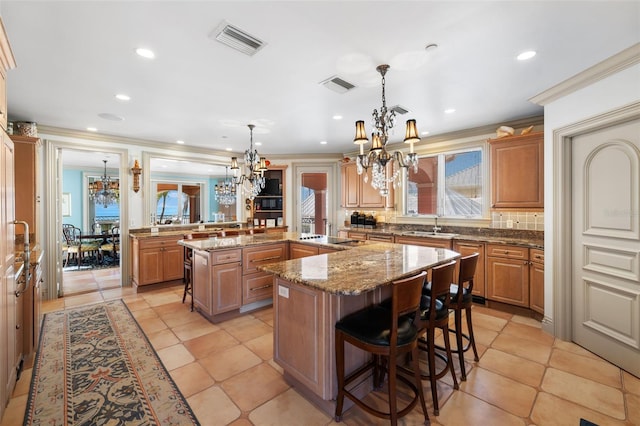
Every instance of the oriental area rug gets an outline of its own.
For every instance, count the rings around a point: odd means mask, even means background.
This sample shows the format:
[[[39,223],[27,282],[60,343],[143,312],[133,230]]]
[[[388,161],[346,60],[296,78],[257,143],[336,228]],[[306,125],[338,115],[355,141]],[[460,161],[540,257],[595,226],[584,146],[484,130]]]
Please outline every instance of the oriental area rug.
[[[198,421],[122,299],[108,302],[45,314],[40,342],[33,369],[33,373],[23,425],[199,425]]]

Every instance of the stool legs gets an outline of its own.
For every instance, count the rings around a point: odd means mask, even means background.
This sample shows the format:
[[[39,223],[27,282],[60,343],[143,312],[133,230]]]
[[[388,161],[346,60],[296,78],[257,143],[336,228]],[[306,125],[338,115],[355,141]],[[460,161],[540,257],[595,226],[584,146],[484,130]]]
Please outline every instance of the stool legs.
[[[464,360],[464,352],[468,350],[471,347],[474,353],[474,361],[480,361],[475,343],[471,317],[471,307],[465,307],[465,313],[468,331],[468,336],[462,332],[462,309],[455,309],[455,330],[453,330],[456,336],[457,352],[458,354],[461,372],[461,380],[466,382],[466,370]],[[467,338],[469,342],[467,346],[463,346],[463,338]]]
[[[191,295],[191,312],[194,308],[193,297],[193,276],[192,269],[191,265],[186,265],[185,263],[184,269],[185,267],[184,282],[185,280],[183,295],[182,303],[184,303],[186,298],[187,294]]]

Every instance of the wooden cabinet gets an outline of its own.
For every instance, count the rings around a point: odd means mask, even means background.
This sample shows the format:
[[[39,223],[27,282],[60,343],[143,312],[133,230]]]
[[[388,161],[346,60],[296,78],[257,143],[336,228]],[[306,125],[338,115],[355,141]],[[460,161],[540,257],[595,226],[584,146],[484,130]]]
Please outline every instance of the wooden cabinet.
[[[366,241],[367,239],[367,232],[350,231],[348,233],[348,238],[361,241]]]
[[[474,253],[479,253],[476,269],[474,276],[474,285],[472,294],[483,298],[486,296],[485,273],[485,244],[481,242],[458,240],[453,242],[453,250],[459,253],[463,257],[470,255]],[[454,277],[458,277],[459,271],[459,263],[457,263]]]
[[[490,148],[491,180],[491,207],[496,209],[509,208],[543,209],[544,205],[544,137],[543,131],[530,134],[489,140]]]
[[[239,309],[242,303],[241,285],[242,281],[241,250],[237,249],[209,252],[201,251],[194,251],[193,264],[193,288],[194,306],[206,317],[213,320],[215,315]]]
[[[444,238],[415,237],[409,236],[403,236],[399,235],[395,237],[395,243],[404,244],[433,247],[448,249],[452,249],[452,239]]]
[[[319,247],[300,243],[290,242],[289,247],[289,259],[296,259],[310,256],[319,255]]]
[[[506,245],[487,244],[487,299],[528,308],[529,306],[529,256],[528,249],[523,247]]]
[[[176,244],[181,237],[174,236],[166,237],[159,236],[148,238],[131,238],[132,256],[132,267],[133,281],[134,285],[139,286],[180,279],[183,279],[184,255],[183,247]]]
[[[394,241],[394,236],[393,234],[373,233],[367,233],[367,237],[366,235],[367,240],[371,241],[382,242],[386,242],[393,243]]]
[[[15,162],[21,166],[15,168],[16,201],[15,208],[16,219],[26,221],[29,225],[31,248],[40,241],[39,235],[40,205],[40,195],[38,181],[38,165],[40,156],[41,146],[40,138],[12,135],[11,138],[14,143],[15,155]]]
[[[278,225],[277,219],[281,216],[284,225],[285,221],[285,212],[286,208],[285,199],[285,174],[286,166],[269,166],[269,170],[265,172],[265,177],[266,181],[264,190],[254,199],[252,204],[253,210],[253,218],[259,220],[259,226],[266,226],[266,220],[270,219],[274,220],[275,225]]]
[[[287,260],[288,250],[287,243],[276,243],[243,248],[242,250],[242,305],[246,305],[252,303],[271,298],[273,295],[273,276],[269,273],[258,271],[256,266]]]
[[[394,208],[394,189],[390,185],[388,197],[380,195],[379,191],[371,186],[371,170],[369,170],[369,178],[368,182],[364,182],[363,176],[357,174],[357,167],[355,163],[347,163],[342,165],[341,170],[341,206],[345,208],[362,208],[366,209],[375,208]]]
[[[539,249],[530,249],[530,308],[535,311],[541,314],[544,314],[544,251]]]
[[[41,291],[44,281],[42,267],[39,260],[33,260],[32,265],[31,281],[28,290],[22,295],[23,301],[23,321],[24,327],[23,336],[23,352],[26,360],[32,356],[37,348],[39,340],[41,320]],[[40,259],[42,258],[42,254],[40,254]]]

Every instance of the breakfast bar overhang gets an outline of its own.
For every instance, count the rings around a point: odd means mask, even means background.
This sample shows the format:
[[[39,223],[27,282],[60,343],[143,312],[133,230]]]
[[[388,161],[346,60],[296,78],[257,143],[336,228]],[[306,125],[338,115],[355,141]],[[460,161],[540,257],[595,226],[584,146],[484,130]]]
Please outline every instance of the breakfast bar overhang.
[[[460,254],[446,249],[387,243],[375,243],[340,252],[325,254],[270,264],[259,267],[262,271],[273,273],[274,337],[274,360],[283,368],[285,380],[330,415],[334,415],[337,384],[335,368],[335,358],[334,325],[344,316],[390,297],[390,282],[405,278],[458,258]],[[345,356],[347,374],[366,363],[368,354],[347,344]],[[355,392],[364,394],[370,391],[370,380],[364,380]]]

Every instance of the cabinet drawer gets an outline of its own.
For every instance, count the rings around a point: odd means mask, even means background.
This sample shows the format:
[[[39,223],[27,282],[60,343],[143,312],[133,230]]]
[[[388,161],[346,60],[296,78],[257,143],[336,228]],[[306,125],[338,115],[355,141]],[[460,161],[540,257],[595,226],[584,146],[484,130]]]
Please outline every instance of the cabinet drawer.
[[[530,249],[530,259],[533,263],[534,262],[544,263],[544,251],[540,249]]]
[[[400,244],[416,245],[421,246],[432,247],[437,248],[452,249],[452,240],[450,239],[433,238],[421,237],[417,237],[395,236],[395,243]]]
[[[367,240],[373,241],[394,243],[394,236],[392,235],[378,234],[367,234]]]
[[[348,237],[352,239],[364,241],[367,239],[367,234],[362,232],[355,232],[349,231],[348,233]]]
[[[149,238],[139,239],[139,248],[141,249],[156,248],[160,248],[165,247],[171,245],[177,245],[177,241],[182,238],[174,237],[169,238],[163,237],[153,237]]]
[[[248,248],[243,249],[243,275],[251,273],[259,272],[257,267],[266,264],[287,260],[285,244],[268,244],[270,245],[265,245]]]
[[[529,256],[528,249],[524,247],[506,245],[494,244],[487,244],[487,256],[496,257],[502,257],[506,258],[528,260]]]
[[[241,249],[232,249],[234,250],[214,251],[211,252],[211,258],[212,264],[221,264],[233,262],[240,262],[242,259]]]
[[[258,272],[260,273],[243,276],[243,305],[249,304],[257,301],[271,298],[273,294],[273,280],[274,278],[272,274],[263,272]]]

